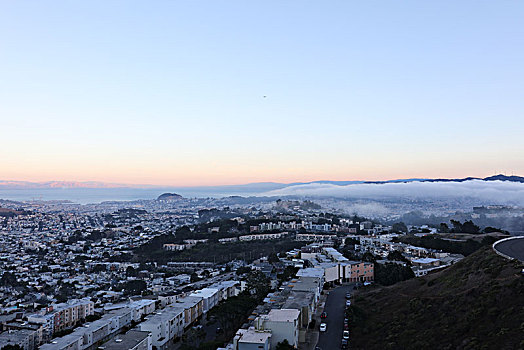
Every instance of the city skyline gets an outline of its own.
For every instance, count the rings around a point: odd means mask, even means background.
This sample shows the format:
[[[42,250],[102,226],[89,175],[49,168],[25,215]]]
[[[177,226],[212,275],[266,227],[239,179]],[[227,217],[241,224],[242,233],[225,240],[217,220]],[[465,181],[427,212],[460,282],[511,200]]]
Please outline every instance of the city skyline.
[[[0,179],[30,181],[89,181],[178,186],[226,185],[259,182],[303,182],[321,180],[384,180],[400,178],[455,178],[471,176],[486,177],[497,173],[524,174],[524,131],[523,114],[524,50],[523,3],[438,2],[434,3],[405,2],[306,4],[295,2],[225,3],[202,2],[198,8],[190,3],[160,1],[150,4],[117,1],[84,3],[48,2],[25,4],[7,1],[0,5],[0,67],[0,138],[2,167]]]

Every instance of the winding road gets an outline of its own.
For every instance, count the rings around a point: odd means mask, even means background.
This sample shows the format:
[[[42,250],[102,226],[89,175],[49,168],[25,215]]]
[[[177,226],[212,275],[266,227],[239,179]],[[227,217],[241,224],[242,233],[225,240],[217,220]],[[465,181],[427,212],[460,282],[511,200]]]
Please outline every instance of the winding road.
[[[519,237],[514,237],[503,239],[498,241],[493,244],[493,249],[499,254],[507,258],[517,259],[518,260],[524,262],[524,236],[517,236]]]

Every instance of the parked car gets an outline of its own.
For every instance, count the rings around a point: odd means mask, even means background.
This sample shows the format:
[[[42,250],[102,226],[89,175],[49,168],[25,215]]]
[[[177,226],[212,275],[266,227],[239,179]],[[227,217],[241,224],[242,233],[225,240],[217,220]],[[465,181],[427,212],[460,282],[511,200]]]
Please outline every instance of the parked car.
[[[326,312],[322,312],[320,316],[321,319],[326,319],[327,317],[327,313]]]
[[[351,306],[351,302],[352,301],[348,300],[346,302],[346,307],[347,307]]]
[[[320,326],[319,330],[321,331],[319,332],[326,332],[327,330],[327,324],[325,323],[321,323]]]
[[[349,332],[348,330],[344,330],[343,333],[343,339],[348,340],[349,340]]]
[[[342,339],[341,344],[341,349],[348,349],[348,340],[346,339]]]
[[[350,293],[346,293],[346,299],[350,299],[351,298],[351,294]]]

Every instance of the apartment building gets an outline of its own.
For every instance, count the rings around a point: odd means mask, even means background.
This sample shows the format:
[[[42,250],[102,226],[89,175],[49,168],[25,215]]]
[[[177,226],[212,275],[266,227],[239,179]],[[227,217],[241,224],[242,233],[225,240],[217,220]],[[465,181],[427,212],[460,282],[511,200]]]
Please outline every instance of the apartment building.
[[[203,312],[204,314],[208,312],[208,311],[218,304],[219,298],[219,290],[214,288],[206,288],[195,291],[191,294],[190,295],[190,296],[202,298],[203,302]]]
[[[78,300],[72,300],[66,303],[57,304],[49,307],[44,310],[44,314],[38,314],[30,315],[27,319],[31,322],[42,324],[45,329],[43,336],[44,339],[48,339],[52,337],[52,334],[62,330],[74,327],[78,323],[84,320],[88,316],[94,314],[94,303],[88,299],[82,299]]]
[[[0,333],[0,349],[9,346],[14,346],[18,345],[20,347],[24,350],[33,350],[37,348],[38,344],[37,332],[33,330],[25,329],[20,329],[18,330],[11,330]]]
[[[150,316],[143,322],[139,326],[141,331],[143,331],[151,333],[151,341],[153,346],[160,350],[168,348],[170,344],[169,344],[174,338],[182,335],[185,326],[184,319],[184,313],[185,309],[182,307],[168,307],[155,314]]]
[[[184,323],[186,327],[187,327],[199,318],[203,313],[203,298],[194,296],[187,296],[177,300],[172,306],[180,307],[184,308]]]

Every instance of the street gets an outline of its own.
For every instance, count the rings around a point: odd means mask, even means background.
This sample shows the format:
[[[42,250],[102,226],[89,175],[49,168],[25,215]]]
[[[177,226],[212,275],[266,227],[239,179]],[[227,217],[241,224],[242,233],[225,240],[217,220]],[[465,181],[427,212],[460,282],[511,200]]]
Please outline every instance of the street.
[[[328,315],[326,320],[321,321],[327,323],[327,331],[320,334],[317,346],[324,350],[340,349],[343,330],[343,325],[345,306],[346,301],[345,296],[347,292],[353,292],[354,284],[337,287],[328,294],[324,310]]]
[[[494,245],[494,249],[503,254],[510,257],[524,262],[524,237],[513,237],[510,239],[502,240]]]

